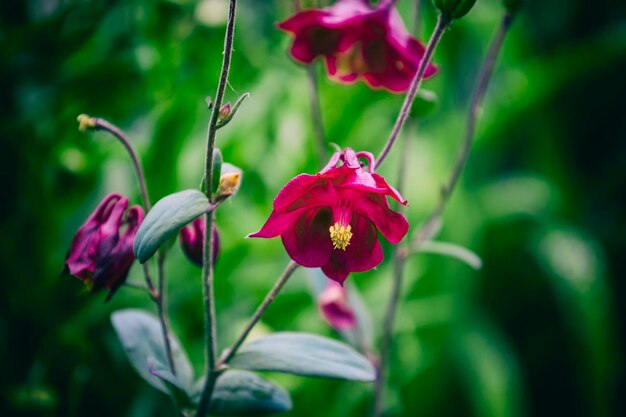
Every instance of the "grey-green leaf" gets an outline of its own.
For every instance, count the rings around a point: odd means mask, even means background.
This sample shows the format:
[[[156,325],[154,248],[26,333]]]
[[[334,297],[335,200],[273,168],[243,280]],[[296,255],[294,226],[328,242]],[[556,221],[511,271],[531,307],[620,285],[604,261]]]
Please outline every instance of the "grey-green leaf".
[[[375,370],[367,359],[346,344],[325,337],[304,333],[283,332],[272,334],[253,341],[243,346],[228,364],[234,368],[262,371],[274,371],[299,375],[360,381],[373,381],[375,377]]]
[[[147,359],[154,358],[151,360],[163,364],[168,363],[159,321],[156,317],[149,313],[138,309],[126,309],[114,312],[111,316],[111,321],[121,343],[130,362],[140,376],[158,390],[170,394],[168,388],[159,377],[150,372]],[[171,334],[171,347],[176,370],[176,377],[183,388],[187,389],[193,385],[193,371],[186,355],[176,338]]]
[[[192,407],[190,396],[188,391],[189,387],[185,387],[183,383],[174,375],[168,367],[153,357],[148,357],[147,362],[147,366],[150,373],[160,379],[166,387],[170,395],[179,409],[187,409]]]
[[[278,413],[289,411],[292,407],[292,402],[290,396],[285,390],[273,383],[251,372],[236,370],[228,370],[218,378],[212,397],[210,408],[210,415],[258,415]],[[198,402],[203,383],[202,379],[197,384],[196,394],[194,399]]]
[[[451,243],[432,241],[425,241],[418,246],[416,250],[417,252],[438,254],[451,257],[463,262],[474,269],[479,270],[482,266],[482,259],[472,251],[462,246]]]
[[[201,191],[191,189],[175,193],[167,196],[158,201],[148,213],[141,225],[134,240],[134,251],[135,255],[140,262],[144,263],[154,255],[159,248],[161,244],[168,240],[184,226],[193,220],[209,210],[210,205],[206,196]]]

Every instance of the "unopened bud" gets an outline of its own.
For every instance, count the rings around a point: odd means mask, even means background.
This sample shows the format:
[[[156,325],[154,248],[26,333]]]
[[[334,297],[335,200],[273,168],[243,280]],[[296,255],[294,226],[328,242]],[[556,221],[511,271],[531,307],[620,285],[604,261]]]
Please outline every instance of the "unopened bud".
[[[467,14],[474,5],[477,0],[433,0],[434,4],[441,12],[443,16],[449,19],[458,19],[462,17]]]
[[[242,171],[234,165],[225,162],[222,166],[222,171],[218,187],[215,196],[216,202],[222,201],[236,193],[241,185]]]
[[[218,121],[223,121],[230,117],[231,111],[231,106],[230,102],[228,102],[222,106],[219,111],[218,117]]]
[[[524,0],[503,0],[503,2],[505,6],[509,13],[514,14],[518,12],[522,7],[524,3]]]
[[[319,298],[319,307],[322,317],[334,328],[338,330],[347,330],[356,327],[357,321],[356,316],[348,301],[346,290],[340,285],[332,281],[322,293]]]
[[[183,251],[189,260],[198,266],[202,267],[203,263],[203,249],[205,234],[205,221],[203,216],[202,216],[195,219],[189,224],[182,228],[179,233],[180,241]],[[220,242],[219,235],[217,227],[213,223],[212,230],[212,238],[213,242],[212,247],[212,255],[213,263],[215,263],[219,254]]]
[[[95,119],[85,114],[82,114],[77,117],[77,121],[79,122],[79,131],[84,132],[88,130],[96,127],[96,124]]]

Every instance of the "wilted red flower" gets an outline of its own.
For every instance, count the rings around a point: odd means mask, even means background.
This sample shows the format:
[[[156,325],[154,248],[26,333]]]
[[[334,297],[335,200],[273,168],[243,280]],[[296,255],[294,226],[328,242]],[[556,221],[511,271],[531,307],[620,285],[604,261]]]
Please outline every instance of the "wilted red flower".
[[[305,267],[320,267],[328,277],[340,283],[344,281],[350,272],[366,271],[375,267],[383,260],[383,253],[378,238],[377,230],[391,243],[398,243],[408,231],[408,224],[404,216],[391,210],[386,198],[388,196],[406,205],[406,203],[395,189],[388,185],[384,178],[374,172],[375,166],[372,154],[365,152],[355,153],[351,148],[346,148],[343,153],[335,153],[326,166],[316,175],[301,174],[287,183],[274,200],[272,213],[261,229],[249,237],[273,238],[280,235],[287,252],[294,261]],[[359,157],[365,158],[369,163],[368,171],[360,166]]]
[[[109,194],[98,206],[76,233],[65,261],[65,271],[82,280],[90,291],[107,287],[110,291],[106,299],[108,301],[119,287],[124,283],[135,257],[133,253],[133,244],[134,238],[144,216],[143,208],[134,206],[127,210],[128,206],[128,199],[118,194]]]
[[[324,57],[330,78],[342,82],[353,82],[360,78],[372,87],[382,87],[394,92],[406,91],[415,75],[425,52],[425,47],[408,33],[394,5],[394,1],[383,0],[373,7],[367,0],[341,0],[329,7],[302,11],[278,24],[279,28],[294,35],[294,39],[290,52],[294,59],[305,64],[311,64],[316,57]],[[438,69],[430,63],[423,75],[427,78],[435,74]]]
[[[326,288],[321,294],[318,301],[321,314],[324,319],[334,328],[338,330],[348,330],[354,328],[357,323],[356,315],[348,302],[348,298],[344,287],[334,282],[330,281]]]
[[[188,259],[198,266],[202,267],[203,263],[203,248],[205,232],[205,224],[204,217],[202,216],[195,219],[189,224],[182,228],[179,233],[181,246]],[[220,243],[218,230],[214,223],[212,229],[213,248],[212,257],[214,263],[218,256]]]

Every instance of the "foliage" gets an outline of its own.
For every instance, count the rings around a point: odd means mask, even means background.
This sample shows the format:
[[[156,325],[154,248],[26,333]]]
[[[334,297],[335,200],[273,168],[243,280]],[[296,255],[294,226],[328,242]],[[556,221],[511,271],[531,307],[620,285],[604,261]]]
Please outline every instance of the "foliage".
[[[529,2],[513,26],[480,118],[477,139],[466,172],[449,206],[439,239],[464,245],[483,258],[479,273],[456,261],[424,253],[409,261],[390,371],[390,415],[567,416],[610,416],[624,409],[618,396],[624,380],[623,335],[617,330],[626,314],[623,253],[626,206],[621,194],[626,175],[623,108],[626,41],[623,30],[625,6],[612,1]],[[107,304],[85,293],[78,280],[57,276],[73,234],[103,195],[115,189],[140,201],[126,154],[102,132],[89,137],[77,132],[75,118],[82,112],[100,115],[123,127],[140,150],[154,201],[174,192],[199,186],[208,114],[203,97],[214,94],[223,42],[223,0],[48,2],[30,0],[0,5],[0,72],[3,185],[0,250],[5,268],[0,306],[1,357],[5,359],[0,388],[0,414],[14,416],[170,416],[175,410],[168,397],[144,384],[130,368],[108,319],[111,312],[130,306],[152,309],[149,298],[126,288]],[[274,194],[295,174],[319,170],[312,142],[305,72],[286,57],[287,39],[273,27],[291,11],[287,1],[242,1],[227,99],[233,101],[248,90],[251,94],[232,121],[220,131],[219,145],[226,160],[246,170],[237,198],[223,203],[228,212],[217,216],[223,250],[216,271],[218,330],[225,344],[233,340],[288,260],[279,242],[255,242],[241,238],[262,225]],[[438,107],[411,133],[407,217],[417,226],[435,203],[440,185],[449,173],[461,135],[468,96],[480,60],[502,12],[500,2],[483,0],[451,28],[435,57],[441,74],[424,85],[439,96]],[[322,107],[328,138],[341,146],[379,150],[401,104],[401,97],[360,85],[341,86],[321,80]],[[170,308],[178,312],[172,324],[193,363],[202,364],[202,304],[198,269],[174,246],[168,264]],[[321,398],[329,416],[364,415],[370,405],[368,389],[359,384],[267,374],[293,394],[293,416],[317,415]],[[309,295],[306,273],[298,270],[255,332],[304,330],[333,337]],[[353,276],[379,328],[392,274],[388,260],[378,270]],[[396,147],[381,171],[394,179],[399,152]],[[424,35],[435,24],[432,7],[423,1]],[[141,267],[131,269],[130,281],[141,281]],[[410,1],[400,0],[400,7],[409,17]]]

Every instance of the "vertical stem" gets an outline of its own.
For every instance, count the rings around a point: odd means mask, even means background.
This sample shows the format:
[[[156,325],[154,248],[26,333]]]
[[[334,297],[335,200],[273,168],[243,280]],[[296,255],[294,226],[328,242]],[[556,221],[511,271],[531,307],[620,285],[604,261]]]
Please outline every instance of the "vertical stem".
[[[475,133],[476,120],[479,108],[487,89],[497,57],[501,48],[507,32],[512,22],[512,14],[505,13],[479,72],[477,79],[470,101],[469,109],[466,122],[466,127],[460,151],[451,175],[447,182],[442,188],[440,197],[436,207],[420,229],[412,245],[414,248],[431,237],[433,229],[435,228],[455,187],[466,164],[473,141]]]
[[[222,365],[227,363],[236,353],[252,329],[260,319],[270,305],[275,299],[278,294],[288,280],[299,265],[292,260],[287,266],[279,279],[259,306],[250,320],[242,332],[223,358],[219,360],[218,368]]]
[[[158,285],[158,296],[155,301],[157,305],[158,313],[161,326],[168,363],[172,374],[176,375],[176,368],[172,353],[171,344],[171,340],[169,332],[169,321],[166,309],[166,299],[164,271],[164,263],[165,257],[160,251],[157,255]]]
[[[394,261],[393,268],[393,277],[391,293],[387,306],[384,318],[382,340],[380,350],[377,376],[374,389],[374,398],[373,415],[377,417],[382,415],[384,395],[384,391],[386,379],[387,365],[393,340],[393,334],[395,319],[400,298],[403,278],[404,264],[406,257],[406,250],[402,247],[398,245],[393,248]],[[401,149],[401,159],[399,164],[398,175],[397,190],[401,193],[403,192],[406,175],[406,169],[408,164],[409,146],[409,137],[403,138]],[[415,123],[410,123],[408,127],[414,127]],[[399,210],[403,210],[401,204]]]
[[[424,56],[421,61],[416,74],[410,86],[401,109],[399,113],[394,126],[386,144],[376,160],[378,167],[383,162],[392,147],[409,115],[411,107],[424,75],[427,67],[431,60],[435,50],[442,37],[445,30],[450,23],[449,19],[440,14],[435,28],[427,46]]]
[[[203,248],[203,261],[202,280],[205,326],[205,344],[206,378],[196,413],[196,417],[205,417],[208,412],[211,397],[218,374],[215,368],[217,343],[214,297],[214,275],[212,257],[213,241],[211,232],[214,220],[214,213],[205,214],[205,238]],[[230,0],[227,25],[225,35],[222,67],[208,128],[205,161],[205,187],[204,192],[213,204],[211,189],[213,170],[213,153],[219,113],[222,103],[227,82],[232,54],[237,0]]]
[[[309,89],[311,112],[315,140],[319,161],[322,165],[326,160],[326,150],[324,130],[318,86],[316,70],[314,63],[306,67]]]

